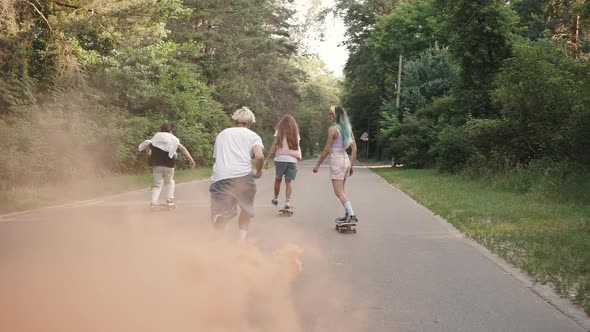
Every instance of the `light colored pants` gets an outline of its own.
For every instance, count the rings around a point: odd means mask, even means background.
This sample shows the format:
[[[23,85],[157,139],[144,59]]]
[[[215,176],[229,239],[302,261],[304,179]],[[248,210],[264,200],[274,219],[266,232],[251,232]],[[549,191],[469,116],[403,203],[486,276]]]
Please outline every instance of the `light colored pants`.
[[[174,199],[174,190],[175,186],[174,175],[174,168],[167,167],[161,166],[153,166],[153,178],[154,182],[153,184],[152,193],[151,204],[157,205],[160,194],[163,189],[166,199]]]

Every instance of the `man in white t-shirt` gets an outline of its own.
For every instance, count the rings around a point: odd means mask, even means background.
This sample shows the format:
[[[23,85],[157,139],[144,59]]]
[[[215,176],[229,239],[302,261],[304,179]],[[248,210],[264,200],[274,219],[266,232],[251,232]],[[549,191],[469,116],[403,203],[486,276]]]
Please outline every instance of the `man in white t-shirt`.
[[[255,121],[255,116],[246,106],[234,111],[232,118],[236,126],[224,130],[215,138],[214,153],[215,162],[209,191],[211,196],[211,218],[216,229],[224,229],[228,221],[237,215],[237,205],[240,209],[239,219],[240,239],[246,238],[250,221],[254,214],[254,208],[253,203],[256,192],[256,185],[254,179],[261,178],[264,161],[263,144],[260,136],[249,128]],[[252,174],[252,159],[256,160],[256,173]]]

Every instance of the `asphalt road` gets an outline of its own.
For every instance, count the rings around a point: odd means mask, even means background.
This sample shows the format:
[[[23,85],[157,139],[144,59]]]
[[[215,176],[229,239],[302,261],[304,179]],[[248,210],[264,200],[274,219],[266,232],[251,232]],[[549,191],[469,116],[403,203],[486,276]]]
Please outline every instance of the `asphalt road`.
[[[333,220],[344,212],[332,191],[327,168],[323,167],[317,175],[312,173],[312,162],[302,162],[293,193],[294,216],[278,217],[278,207],[271,205],[274,169],[267,170],[257,182],[256,217],[251,226],[249,237],[263,253],[268,255],[290,243],[304,249],[301,257],[302,269],[288,292],[297,321],[295,330],[312,331],[543,331],[551,332],[587,331],[588,317],[566,305],[564,309],[549,303],[526,278],[462,235],[447,223],[388,184],[368,169],[358,168],[347,184],[347,192],[359,219],[358,234],[341,234],[335,231]],[[150,213],[147,208],[150,194],[147,189],[107,198],[44,209],[0,216],[0,330],[13,332],[26,331],[91,331],[92,321],[111,321],[125,332],[133,331],[137,320],[148,321],[159,313],[158,304],[147,305],[142,314],[114,314],[136,303],[125,299],[126,292],[132,289],[134,298],[146,303],[145,293],[167,293],[156,286],[160,283],[175,284],[169,279],[177,265],[149,265],[161,258],[155,252],[164,237],[190,242],[210,232],[208,180],[176,185],[177,211]],[[142,331],[186,331],[187,324],[172,328],[174,317],[168,321],[149,323]],[[136,271],[118,279],[117,287],[101,287],[110,275],[127,269]],[[98,290],[77,297],[61,290],[84,290],[94,287]],[[239,292],[226,286],[216,287],[214,294],[222,298],[224,292]],[[77,318],[82,321],[65,328],[57,321]],[[167,309],[175,307],[175,297],[159,303]],[[200,252],[208,257],[215,257],[220,253],[202,248]],[[225,234],[229,237],[236,236],[235,220]],[[97,301],[104,307],[99,313],[81,309],[98,307]]]

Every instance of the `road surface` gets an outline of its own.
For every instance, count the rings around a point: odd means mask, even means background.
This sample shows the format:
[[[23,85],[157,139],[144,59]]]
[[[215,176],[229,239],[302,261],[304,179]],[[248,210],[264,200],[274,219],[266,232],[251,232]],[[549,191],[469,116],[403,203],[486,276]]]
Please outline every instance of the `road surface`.
[[[447,223],[388,184],[368,169],[359,167],[347,183],[347,192],[360,221],[357,234],[339,234],[334,229],[333,220],[344,212],[332,191],[327,166],[312,174],[313,160],[301,163],[293,194],[294,216],[278,217],[278,207],[270,205],[275,169],[268,169],[257,182],[256,217],[251,226],[249,238],[266,258],[290,243],[302,248],[301,271],[286,291],[274,284],[273,278],[263,279],[262,286],[278,290],[265,293],[273,307],[273,318],[265,317],[263,307],[249,324],[267,319],[291,321],[283,330],[304,331],[522,331],[573,332],[586,331],[587,315],[577,320],[570,318],[533,291],[527,281],[489,253],[466,238]],[[222,249],[197,245],[210,230],[208,180],[176,185],[177,211],[150,213],[147,208],[150,193],[147,189],[116,196],[45,209],[0,216],[0,331],[101,331],[97,321],[110,322],[109,329],[152,331],[186,331],[197,311],[204,309],[221,321],[233,310],[241,311],[240,302],[226,293],[242,294],[241,286],[249,275],[230,277],[243,272],[222,272],[223,278],[202,271],[189,273],[200,285],[215,284],[214,290],[194,291],[189,300],[181,286],[188,280],[175,276],[195,252],[176,263],[176,254],[160,255],[171,242],[191,248],[192,241],[202,262],[216,261]],[[231,317],[217,331],[239,330],[240,318]],[[290,303],[274,305],[273,294],[279,294]],[[230,238],[237,236],[235,220],[225,235]],[[205,271],[221,271],[222,267],[214,264]],[[255,262],[250,265],[263,270],[267,265]],[[210,308],[224,308],[220,313]],[[284,203],[282,190],[279,204]]]

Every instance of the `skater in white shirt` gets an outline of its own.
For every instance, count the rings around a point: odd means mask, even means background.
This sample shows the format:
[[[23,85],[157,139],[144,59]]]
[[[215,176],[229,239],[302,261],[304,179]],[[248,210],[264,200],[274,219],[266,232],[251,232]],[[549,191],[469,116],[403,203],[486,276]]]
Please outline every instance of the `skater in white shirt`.
[[[177,155],[179,149],[188,160],[191,168],[195,167],[195,162],[188,151],[172,133],[175,127],[174,123],[165,123],[161,125],[160,132],[156,133],[150,140],[146,140],[139,145],[139,151],[145,151],[148,155],[148,166],[152,167],[153,173],[153,185],[151,199],[151,208],[156,210],[160,194],[164,188],[165,191],[166,203],[170,205],[174,205],[174,191],[175,187],[174,174],[174,168]]]
[[[211,211],[212,222],[216,229],[224,229],[229,220],[238,215],[237,207],[240,206],[239,219],[240,239],[246,239],[250,221],[254,216],[254,208],[253,203],[256,192],[256,184],[254,180],[261,177],[264,162],[263,145],[261,137],[249,128],[255,121],[255,115],[246,106],[234,111],[232,118],[235,123],[234,127],[228,128],[219,133],[215,141],[214,150],[215,161],[210,185]],[[252,159],[256,160],[256,173],[252,173]]]

